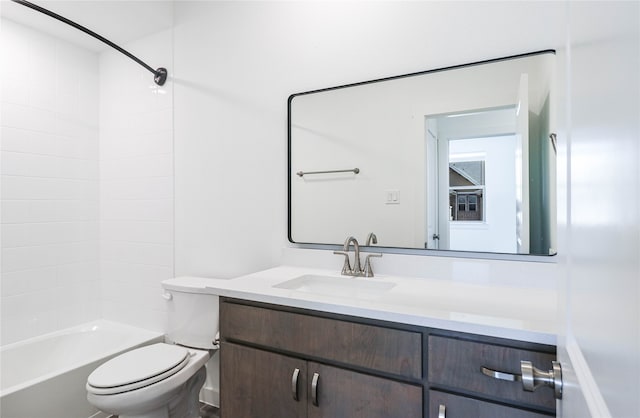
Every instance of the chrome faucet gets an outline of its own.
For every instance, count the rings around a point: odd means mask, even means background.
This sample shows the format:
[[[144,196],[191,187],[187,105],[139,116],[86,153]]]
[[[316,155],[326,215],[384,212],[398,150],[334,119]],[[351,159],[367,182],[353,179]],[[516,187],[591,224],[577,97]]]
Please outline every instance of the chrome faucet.
[[[334,251],[334,254],[341,255],[345,257],[343,266],[341,272],[342,275],[357,276],[373,277],[373,272],[371,266],[370,257],[382,257],[382,254],[367,254],[365,261],[365,267],[361,268],[360,251],[360,247],[356,238],[350,235],[345,241],[343,247],[343,251]],[[352,243],[353,244],[354,250],[354,264],[352,269],[349,258],[349,249]],[[370,233],[367,239],[367,247],[372,243],[377,243],[377,238],[374,233]]]
[[[360,253],[358,241],[353,236],[349,236],[345,241],[343,247],[343,251],[334,251],[334,254],[343,255],[345,258],[341,274],[344,275],[357,276],[361,275],[362,271],[360,264]],[[351,243],[353,243],[354,249],[354,267],[352,270],[349,258],[349,253],[348,253]]]

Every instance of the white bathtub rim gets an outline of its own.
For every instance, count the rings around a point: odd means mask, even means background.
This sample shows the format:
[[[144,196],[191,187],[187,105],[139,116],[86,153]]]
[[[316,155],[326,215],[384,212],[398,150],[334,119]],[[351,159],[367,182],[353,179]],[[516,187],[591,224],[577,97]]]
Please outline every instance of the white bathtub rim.
[[[116,328],[129,331],[141,337],[133,346],[134,348],[152,340],[160,338],[164,339],[164,333],[141,328],[109,320],[100,319],[72,327],[49,333],[1,346],[0,347],[0,368],[1,366],[2,352],[11,349],[18,349],[23,346],[27,345],[36,344],[54,337],[70,334],[95,331],[96,328]],[[13,393],[35,384],[55,377],[97,361],[107,356],[132,348],[132,344],[131,343],[115,345],[107,351],[98,352],[91,356],[89,356],[81,362],[75,363],[69,367],[61,367],[53,372],[41,374],[36,378],[31,379],[0,390],[0,399]]]

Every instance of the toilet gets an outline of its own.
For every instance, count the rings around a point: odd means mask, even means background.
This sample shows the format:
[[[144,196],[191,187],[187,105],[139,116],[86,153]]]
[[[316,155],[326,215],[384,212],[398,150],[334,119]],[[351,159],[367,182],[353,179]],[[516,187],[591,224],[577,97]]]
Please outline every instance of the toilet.
[[[101,411],[124,418],[197,418],[199,414],[199,393],[205,381],[206,375],[205,364],[218,346],[218,296],[205,293],[207,279],[188,277],[182,277],[163,281],[163,297],[167,304],[167,330],[164,343],[158,343],[134,349],[119,355],[96,368],[88,377],[86,386],[88,402]]]

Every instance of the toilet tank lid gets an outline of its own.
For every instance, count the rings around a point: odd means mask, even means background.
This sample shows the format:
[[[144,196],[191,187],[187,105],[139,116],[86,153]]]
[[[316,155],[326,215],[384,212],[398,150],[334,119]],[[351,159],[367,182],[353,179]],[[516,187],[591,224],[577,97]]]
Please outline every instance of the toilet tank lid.
[[[161,282],[163,289],[168,290],[172,290],[189,293],[212,293],[206,288],[215,287],[217,282],[224,279],[207,278],[192,276],[182,276],[165,280]]]

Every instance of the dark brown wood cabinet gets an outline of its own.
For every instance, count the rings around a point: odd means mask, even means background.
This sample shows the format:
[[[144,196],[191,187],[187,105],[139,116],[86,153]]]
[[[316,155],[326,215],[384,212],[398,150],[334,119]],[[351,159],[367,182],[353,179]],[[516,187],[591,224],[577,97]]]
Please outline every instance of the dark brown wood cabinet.
[[[279,418],[292,418],[299,417],[322,418],[348,417],[359,418],[402,418],[422,416],[422,388],[417,386],[321,364],[236,344],[222,342],[221,360],[225,366],[221,370],[221,380],[225,389],[221,392],[221,412],[223,417],[244,418],[264,417]]]
[[[428,379],[431,384],[441,387],[472,394],[479,397],[486,397],[507,403],[516,403],[529,407],[550,410],[555,409],[555,400],[553,390],[549,387],[540,387],[534,392],[524,391],[521,381],[509,381],[495,378],[483,373],[481,368],[515,376],[520,374],[520,360],[532,361],[537,367],[547,370],[552,369],[552,362],[555,358],[555,353],[544,352],[486,343],[457,338],[453,338],[429,335],[428,354],[429,364]]]
[[[354,418],[485,417],[536,418],[554,416],[555,402],[552,391],[542,388],[535,392],[524,392],[520,382],[509,382],[488,376],[481,371],[482,367],[506,373],[518,374],[520,360],[531,360],[538,368],[545,368],[555,357],[555,347],[551,346],[371,320],[227,298],[222,298],[220,306],[221,347],[220,352],[220,410],[222,418],[244,418],[265,417]]]
[[[317,388],[317,405],[312,401],[308,403],[307,416],[311,418],[334,418],[339,417],[362,418],[398,418],[421,417],[423,413],[423,391],[421,386],[399,382],[389,379],[355,372],[337,367],[310,362],[308,368],[310,380],[315,375],[319,376]]]
[[[276,351],[299,354],[311,358],[319,358],[328,361],[395,375],[410,379],[422,379],[422,333],[360,323],[347,320],[341,320],[263,307],[231,303],[221,303],[221,334],[225,339],[266,348]]]
[[[359,418],[418,418],[423,416],[422,356],[422,337],[420,333],[262,307],[224,301],[221,305],[221,414],[222,418],[287,417],[331,418],[342,417]]]
[[[438,391],[429,391],[429,417],[457,418],[548,418],[548,415],[485,401]]]
[[[221,393],[221,403],[224,407],[223,417],[244,418],[260,417],[271,418],[294,418],[306,415],[306,385],[299,383],[305,381],[307,372],[306,362],[303,360],[231,343],[222,342],[220,352],[221,359],[220,379],[225,389]],[[293,398],[292,391],[292,378],[296,368],[298,372],[297,399],[304,399],[304,403]]]

